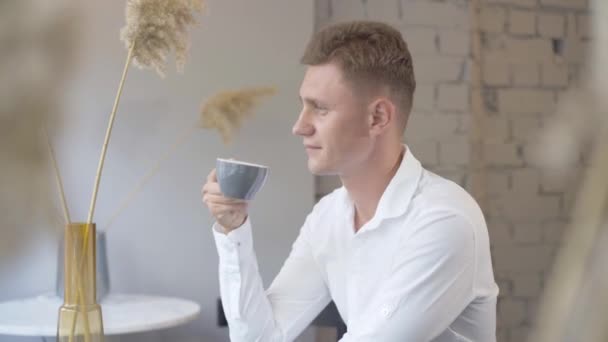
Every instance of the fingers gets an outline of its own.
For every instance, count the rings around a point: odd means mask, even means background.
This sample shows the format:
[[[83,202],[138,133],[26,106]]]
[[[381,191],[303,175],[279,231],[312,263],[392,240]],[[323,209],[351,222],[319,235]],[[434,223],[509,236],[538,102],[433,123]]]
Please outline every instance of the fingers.
[[[218,218],[222,218],[227,215],[234,215],[237,213],[243,213],[247,211],[247,204],[244,203],[240,204],[227,205],[223,204],[211,203],[208,205],[210,211]]]
[[[209,174],[207,178],[207,182],[217,182],[217,173],[215,167]]]
[[[245,217],[247,212],[247,204],[226,205],[222,204],[208,203],[208,208],[211,214],[221,223],[226,225],[231,226],[232,224],[231,220],[237,219],[241,217]]]
[[[215,182],[208,182],[203,186],[202,191],[202,195],[208,194],[221,195],[222,195],[222,193],[219,184]]]
[[[207,177],[207,180],[201,190],[202,197],[202,201],[207,207],[210,212],[223,227],[231,227],[235,228],[241,225],[243,221],[247,216],[248,206],[248,201],[239,199],[225,197],[222,193],[216,176],[216,171],[214,168]]]
[[[213,193],[208,192],[208,193],[203,194],[203,202],[206,203],[220,204],[227,205],[242,205],[247,203],[247,201],[239,199],[235,199],[226,197],[220,194],[220,195]]]
[[[215,168],[209,174],[206,181],[201,190],[202,198],[202,202],[206,205],[212,216],[216,218],[217,222],[223,227],[230,230],[238,228],[244,221],[247,217],[248,205],[248,201],[244,200],[225,197],[222,193],[218,182]]]

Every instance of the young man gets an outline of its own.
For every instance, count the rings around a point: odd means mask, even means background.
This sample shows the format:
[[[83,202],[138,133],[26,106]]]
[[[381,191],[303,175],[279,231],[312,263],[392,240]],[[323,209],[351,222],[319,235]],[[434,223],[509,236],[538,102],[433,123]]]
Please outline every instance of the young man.
[[[308,168],[316,175],[338,175],[344,186],[322,199],[308,216],[285,264],[267,291],[263,289],[252,244],[252,225],[247,214],[247,203],[223,197],[213,170],[202,190],[204,201],[217,221],[213,228],[220,261],[221,294],[232,341],[293,341],[332,298],[348,327],[342,342],[414,341],[495,341],[495,314],[498,289],[493,278],[487,229],[483,216],[476,202],[459,186],[424,169],[402,140],[413,99],[415,84],[411,55],[400,33],[388,25],[372,22],[349,22],[328,27],[314,35],[301,60],[308,67],[299,92],[303,107],[292,133],[302,138],[308,157]]]

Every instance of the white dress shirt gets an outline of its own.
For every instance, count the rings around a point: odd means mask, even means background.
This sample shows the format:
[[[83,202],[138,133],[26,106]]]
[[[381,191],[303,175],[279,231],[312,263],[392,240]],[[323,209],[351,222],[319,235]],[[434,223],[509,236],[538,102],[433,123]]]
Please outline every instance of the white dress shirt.
[[[252,228],[249,219],[239,228],[227,234],[220,233],[215,225],[213,230],[219,257],[219,274],[221,295],[232,341],[259,341],[264,342],[293,341],[332,299],[348,328],[341,342],[389,342],[462,341],[495,342],[497,286],[494,281],[487,228],[481,211],[472,197],[459,186],[424,169],[407,147],[400,167],[382,195],[374,217],[354,233],[354,205],[343,186],[319,201],[306,219],[286,261],[269,288],[265,291],[260,277],[252,240]]]

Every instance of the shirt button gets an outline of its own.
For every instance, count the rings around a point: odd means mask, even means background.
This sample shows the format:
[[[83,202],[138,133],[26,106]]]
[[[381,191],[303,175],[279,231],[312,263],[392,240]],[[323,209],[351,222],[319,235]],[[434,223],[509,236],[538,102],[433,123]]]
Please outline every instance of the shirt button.
[[[383,317],[388,318],[391,312],[391,310],[390,306],[385,304],[385,305],[382,306],[381,311],[382,316],[385,316]]]

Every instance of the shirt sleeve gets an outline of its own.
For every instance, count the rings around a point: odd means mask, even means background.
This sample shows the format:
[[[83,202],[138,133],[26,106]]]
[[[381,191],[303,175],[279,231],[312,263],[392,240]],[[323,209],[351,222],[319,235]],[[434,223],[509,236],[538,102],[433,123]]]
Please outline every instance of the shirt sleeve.
[[[474,228],[468,220],[460,215],[441,213],[435,213],[418,220],[413,234],[408,236],[401,244],[396,256],[392,273],[388,280],[380,285],[369,307],[362,316],[353,318],[348,325],[348,331],[340,341],[345,342],[398,341],[430,341],[445,331],[473,299],[473,288],[475,273],[475,247]]]
[[[277,276],[266,292],[263,287],[253,246],[251,222],[248,218],[243,225],[227,234],[221,233],[221,228],[216,223],[213,228],[213,232],[219,257],[219,270],[220,290],[224,311],[229,325],[231,341],[263,341],[274,342],[293,341],[330,301],[329,291],[314,258],[306,233],[306,226],[309,222],[310,214],[292,247],[291,252]]]

